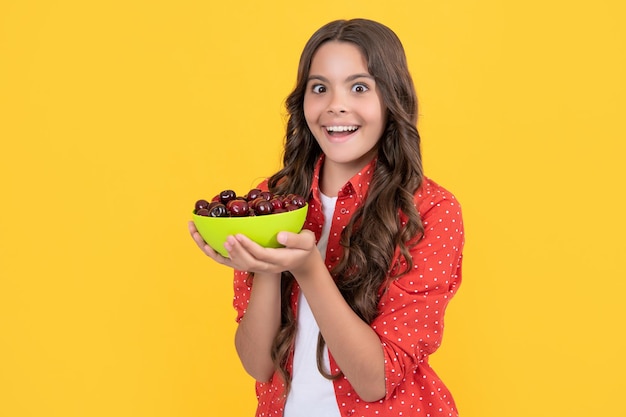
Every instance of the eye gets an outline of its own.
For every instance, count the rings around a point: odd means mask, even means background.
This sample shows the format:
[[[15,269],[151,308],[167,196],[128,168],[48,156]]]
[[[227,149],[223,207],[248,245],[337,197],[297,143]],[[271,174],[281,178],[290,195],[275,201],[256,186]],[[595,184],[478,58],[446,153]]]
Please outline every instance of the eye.
[[[369,89],[369,87],[365,84],[361,83],[357,83],[352,87],[352,91],[358,93],[363,93],[368,91]]]
[[[311,91],[314,93],[318,94],[326,92],[326,88],[324,85],[318,84],[316,84],[312,86]]]

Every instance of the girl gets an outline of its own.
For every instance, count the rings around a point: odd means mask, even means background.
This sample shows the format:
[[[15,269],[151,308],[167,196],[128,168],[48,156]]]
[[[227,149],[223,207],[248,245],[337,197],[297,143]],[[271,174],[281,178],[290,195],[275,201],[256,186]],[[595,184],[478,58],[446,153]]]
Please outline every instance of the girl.
[[[230,236],[225,244],[230,257],[222,258],[202,240],[192,222],[188,225],[192,237],[205,254],[217,262],[235,268],[234,305],[238,313],[235,345],[245,370],[257,380],[258,416],[458,416],[452,395],[428,364],[428,359],[441,343],[445,308],[461,283],[461,264],[464,239],[460,206],[451,193],[423,175],[417,121],[417,100],[401,42],[389,28],[369,20],[334,21],[320,28],[307,43],[300,58],[296,87],[287,100],[288,120],[282,169],[259,186],[276,193],[308,196],[309,210],[304,230],[298,234],[279,232],[278,239],[284,248],[264,249],[242,235]]]

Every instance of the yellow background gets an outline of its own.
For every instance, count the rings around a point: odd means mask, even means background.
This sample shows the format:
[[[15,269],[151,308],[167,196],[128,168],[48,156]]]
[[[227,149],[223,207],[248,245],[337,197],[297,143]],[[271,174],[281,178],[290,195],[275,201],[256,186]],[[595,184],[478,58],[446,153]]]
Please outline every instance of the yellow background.
[[[233,347],[234,319],[230,271],[202,257],[185,230],[194,201],[227,187],[243,192],[279,167],[284,123],[283,100],[292,88],[301,47],[317,27],[336,18],[369,17],[393,28],[404,42],[420,100],[420,126],[427,174],[454,192],[463,204],[467,236],[464,284],[447,312],[445,343],[431,361],[453,393],[464,417],[626,416],[624,401],[625,243],[624,186],[626,67],[625,7],[623,0],[571,1],[560,0],[318,1],[70,1],[0,0],[0,416],[141,416],[251,416],[255,407],[253,383],[239,364]]]

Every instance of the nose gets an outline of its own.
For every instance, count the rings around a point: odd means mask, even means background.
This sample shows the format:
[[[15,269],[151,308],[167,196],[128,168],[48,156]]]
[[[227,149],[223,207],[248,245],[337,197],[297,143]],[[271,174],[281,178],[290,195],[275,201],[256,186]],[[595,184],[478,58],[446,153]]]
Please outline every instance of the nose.
[[[347,101],[345,96],[339,92],[335,92],[330,96],[328,104],[327,112],[331,114],[341,114],[346,113],[348,108]]]

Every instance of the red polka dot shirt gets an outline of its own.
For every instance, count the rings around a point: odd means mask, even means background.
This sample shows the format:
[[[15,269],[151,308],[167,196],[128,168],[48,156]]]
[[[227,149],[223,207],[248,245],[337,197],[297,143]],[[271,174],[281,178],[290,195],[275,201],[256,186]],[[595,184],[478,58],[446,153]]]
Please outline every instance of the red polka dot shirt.
[[[441,345],[446,307],[460,286],[464,231],[460,205],[452,194],[426,177],[414,197],[425,229],[423,239],[412,249],[413,267],[411,271],[390,283],[379,303],[379,314],[370,325],[379,336],[385,359],[386,396],[375,403],[361,400],[344,376],[334,381],[335,394],[342,417],[379,416],[416,416],[443,417],[458,416],[455,403],[449,391],[429,365],[428,358]],[[364,201],[373,172],[374,160],[354,177],[339,191],[327,247],[326,262],[329,269],[337,263],[341,254],[340,235],[352,214]],[[283,380],[276,372],[269,382],[255,384],[258,401],[257,417],[282,416],[285,400]],[[322,159],[316,169],[305,227],[320,236],[324,221],[319,192],[319,175]],[[245,313],[250,294],[250,286],[246,283],[247,273],[236,270],[234,281],[234,305],[238,313],[237,322]],[[297,312],[298,289],[296,284],[291,296],[293,310]],[[334,373],[340,370],[330,353],[330,366]]]

